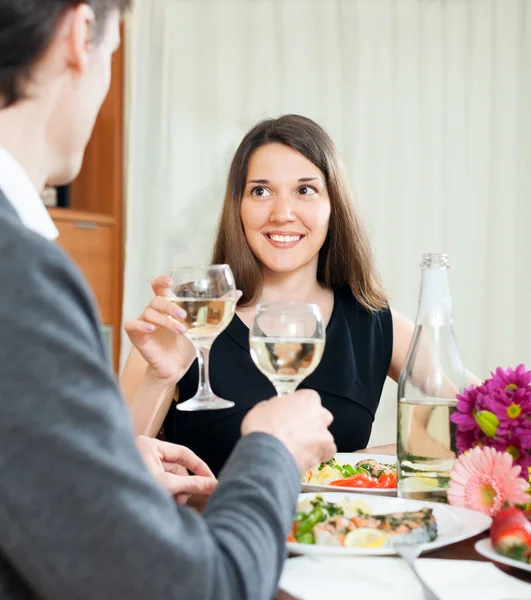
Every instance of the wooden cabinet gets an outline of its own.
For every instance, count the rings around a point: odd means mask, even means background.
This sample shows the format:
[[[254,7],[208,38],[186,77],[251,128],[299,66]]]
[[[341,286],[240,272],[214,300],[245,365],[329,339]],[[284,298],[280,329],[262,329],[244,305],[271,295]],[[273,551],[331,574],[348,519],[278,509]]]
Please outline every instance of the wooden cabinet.
[[[58,242],[70,255],[84,274],[92,289],[99,307],[102,320],[104,324],[113,324],[113,318],[113,260],[113,226],[112,221],[109,217],[92,215],[75,211],[59,209],[51,212],[59,232]]]
[[[124,177],[123,155],[124,83],[123,52],[120,48],[113,58],[113,72],[110,90],[96,123],[92,137],[87,147],[82,169],[77,179],[72,183],[70,191],[71,204],[69,208],[54,208],[49,211],[59,231],[58,242],[78,265],[91,286],[98,305],[103,323],[112,329],[113,346],[112,350],[114,365],[118,368],[122,311],[124,237],[123,233]]]

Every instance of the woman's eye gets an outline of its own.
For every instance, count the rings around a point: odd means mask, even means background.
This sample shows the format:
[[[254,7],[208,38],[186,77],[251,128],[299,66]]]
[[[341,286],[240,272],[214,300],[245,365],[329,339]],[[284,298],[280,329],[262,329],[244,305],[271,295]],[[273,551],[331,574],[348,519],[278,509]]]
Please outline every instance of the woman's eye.
[[[317,193],[317,191],[314,187],[310,186],[301,186],[299,189],[299,194],[308,196],[309,195],[313,195]]]
[[[261,186],[256,186],[258,187],[254,187],[251,191],[251,195],[258,197],[267,197],[271,195],[270,191],[266,188]]]

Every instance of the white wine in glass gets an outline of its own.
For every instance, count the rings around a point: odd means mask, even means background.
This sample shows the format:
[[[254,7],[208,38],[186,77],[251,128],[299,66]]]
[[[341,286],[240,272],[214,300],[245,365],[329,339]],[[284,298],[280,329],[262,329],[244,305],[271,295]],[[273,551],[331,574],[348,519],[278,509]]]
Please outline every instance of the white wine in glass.
[[[215,410],[233,407],[234,402],[217,397],[211,389],[208,370],[210,349],[217,336],[226,328],[233,318],[237,301],[234,278],[229,265],[212,265],[210,266],[184,267],[175,269],[170,272],[173,283],[168,299],[186,311],[186,317],[182,320],[188,329],[185,334],[195,347],[198,359],[199,382],[197,392],[194,397],[182,403],[177,403],[177,409],[183,411]]]
[[[267,302],[258,305],[250,336],[251,357],[258,368],[271,382],[280,396],[294,392],[298,385],[316,369],[322,357],[325,344],[325,334],[321,314],[318,305],[296,302]]]

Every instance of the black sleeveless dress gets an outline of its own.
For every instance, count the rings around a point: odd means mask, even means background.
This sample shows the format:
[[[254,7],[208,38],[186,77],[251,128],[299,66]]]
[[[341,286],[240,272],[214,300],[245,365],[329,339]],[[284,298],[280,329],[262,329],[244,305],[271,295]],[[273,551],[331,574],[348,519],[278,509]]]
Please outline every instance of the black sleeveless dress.
[[[340,452],[350,452],[366,447],[371,433],[372,425],[391,360],[393,340],[392,316],[389,308],[378,312],[370,312],[361,306],[348,288],[334,289],[334,307],[326,332],[326,346],[319,367],[298,387],[316,390],[321,396],[323,404],[335,417],[330,429]],[[240,429],[243,418],[255,404],[276,394],[274,387],[252,362],[249,347],[249,329],[236,315],[229,326],[216,340],[211,349],[210,364],[210,377],[212,389],[217,395],[236,402],[233,408],[216,411],[178,412],[173,401],[164,423],[164,434],[168,441],[187,446],[203,459],[217,475],[226,461],[240,436]],[[179,402],[189,399],[196,393],[198,382],[197,360],[179,383]]]

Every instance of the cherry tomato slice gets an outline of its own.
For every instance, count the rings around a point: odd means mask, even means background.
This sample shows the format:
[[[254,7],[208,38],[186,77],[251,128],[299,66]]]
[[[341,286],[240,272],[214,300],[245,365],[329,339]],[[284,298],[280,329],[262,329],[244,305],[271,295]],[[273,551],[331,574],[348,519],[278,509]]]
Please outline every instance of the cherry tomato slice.
[[[353,487],[368,488],[372,488],[377,486],[378,480],[372,477],[366,473],[361,473],[342,479],[333,481],[328,485],[343,487]]]

